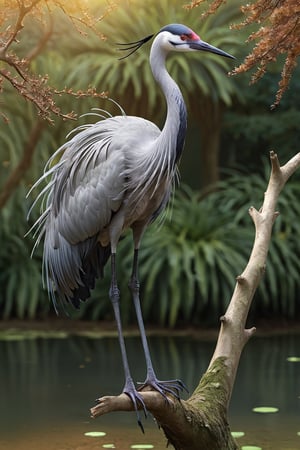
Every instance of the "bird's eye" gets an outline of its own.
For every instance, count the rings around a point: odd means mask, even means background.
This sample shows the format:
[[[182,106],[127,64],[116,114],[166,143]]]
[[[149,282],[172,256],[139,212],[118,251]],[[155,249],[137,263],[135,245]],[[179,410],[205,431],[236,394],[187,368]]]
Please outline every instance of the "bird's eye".
[[[186,41],[188,39],[188,35],[184,34],[183,33],[180,37],[180,38],[182,41]]]

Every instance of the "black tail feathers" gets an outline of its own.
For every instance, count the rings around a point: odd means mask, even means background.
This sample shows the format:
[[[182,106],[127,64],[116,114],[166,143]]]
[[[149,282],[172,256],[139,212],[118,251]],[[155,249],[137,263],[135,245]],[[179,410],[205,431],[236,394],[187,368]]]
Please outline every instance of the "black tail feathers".
[[[78,287],[73,290],[73,296],[68,299],[71,304],[78,310],[81,302],[86,301],[90,297],[91,293],[95,286],[95,282],[97,278],[103,278],[103,273],[104,267],[109,258],[111,253],[110,245],[103,247],[97,242],[83,258],[82,262],[81,277],[81,283]]]

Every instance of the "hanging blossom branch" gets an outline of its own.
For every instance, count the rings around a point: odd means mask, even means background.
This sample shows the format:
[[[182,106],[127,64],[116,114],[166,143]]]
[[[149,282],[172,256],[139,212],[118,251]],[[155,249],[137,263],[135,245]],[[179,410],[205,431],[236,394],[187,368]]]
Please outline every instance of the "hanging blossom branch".
[[[279,103],[284,93],[287,89],[292,75],[297,63],[297,58],[300,54],[300,5],[299,0],[278,0],[274,1],[264,0],[257,0],[240,8],[247,18],[240,24],[231,27],[239,29],[248,25],[257,24],[259,27],[258,31],[251,33],[247,41],[248,42],[256,41],[256,44],[251,52],[247,56],[242,64],[230,73],[234,75],[248,71],[256,67],[256,70],[252,77],[253,83],[260,79],[265,73],[269,64],[277,60],[280,55],[286,55],[282,71],[274,104],[272,106],[274,109]],[[209,6],[203,17],[213,13],[226,1],[224,0],[215,0]],[[207,0],[194,0],[189,4],[184,6],[188,9],[195,8]]]
[[[88,12],[83,3],[78,0],[67,6],[60,0],[47,0],[49,1],[34,0],[26,2],[22,0],[13,0],[3,8],[0,13],[0,24],[3,30],[0,34],[1,39],[0,50],[0,61],[2,61],[2,66],[0,66],[0,95],[4,90],[4,81],[8,82],[20,95],[35,106],[40,116],[44,119],[51,123],[53,122],[51,116],[55,115],[65,119],[73,119],[77,117],[74,112],[63,113],[56,103],[55,96],[65,94],[72,95],[78,98],[85,97],[106,98],[107,94],[105,92],[97,93],[96,89],[89,87],[86,91],[81,90],[76,92],[68,88],[62,90],[58,90],[48,85],[48,75],[36,75],[30,69],[30,63],[44,48],[52,34],[53,28],[53,22],[51,16],[51,8],[55,7],[59,7],[70,19],[77,31],[82,34],[86,34],[82,27],[88,28],[97,34],[101,40],[104,38],[97,30],[95,26],[99,19],[100,20],[114,8],[108,4],[105,13],[98,19],[93,18]],[[24,57],[19,57],[16,53],[11,50],[12,45],[18,42],[19,35],[24,27],[24,21],[27,16],[31,16],[37,18],[43,23],[45,31],[43,36],[39,40],[34,48]],[[81,14],[77,17],[71,12],[75,10]],[[47,14],[48,21],[44,20]],[[7,120],[2,112],[2,117]]]

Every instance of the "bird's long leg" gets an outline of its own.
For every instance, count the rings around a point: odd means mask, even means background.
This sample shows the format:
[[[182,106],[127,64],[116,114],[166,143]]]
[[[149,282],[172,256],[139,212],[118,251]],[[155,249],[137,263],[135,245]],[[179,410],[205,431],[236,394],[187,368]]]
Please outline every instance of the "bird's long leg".
[[[140,302],[138,272],[138,247],[134,251],[133,268],[131,278],[129,282],[129,287],[131,291],[136,313],[138,324],[140,331],[146,362],[147,374],[145,382],[141,384],[140,389],[146,386],[151,386],[160,393],[167,399],[166,394],[169,393],[179,398],[179,392],[184,390],[186,388],[183,382],[177,379],[173,380],[163,381],[158,380],[155,374],[151,358],[144,325]]]
[[[123,391],[125,393],[130,397],[133,403],[134,407],[136,411],[138,423],[142,431],[144,432],[143,426],[141,421],[139,411],[138,409],[139,403],[144,411],[146,417],[147,411],[142,397],[136,389],[133,381],[130,372],[126,349],[122,328],[120,313],[120,294],[119,289],[117,284],[116,269],[116,254],[112,252],[111,257],[111,284],[109,294],[113,307],[117,326],[119,342],[122,358],[125,376],[125,385]]]

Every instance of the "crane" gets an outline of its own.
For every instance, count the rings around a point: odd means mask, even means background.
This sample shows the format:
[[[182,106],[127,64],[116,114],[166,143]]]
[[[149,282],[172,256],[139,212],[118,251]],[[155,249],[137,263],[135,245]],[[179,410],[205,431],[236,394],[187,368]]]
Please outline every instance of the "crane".
[[[111,263],[111,280],[109,295],[114,311],[125,377],[124,393],[128,395],[133,403],[141,427],[139,408],[147,412],[140,390],[146,386],[151,386],[167,399],[167,393],[177,397],[185,387],[181,380],[160,381],[157,377],[152,363],[144,326],[139,295],[138,264],[138,254],[142,237],[148,225],[153,222],[167,205],[173,186],[178,162],[184,146],[187,118],[186,106],[179,88],[166,69],[165,62],[169,52],[205,51],[233,59],[233,56],[203,41],[194,31],[182,24],[169,24],[161,29],[155,36],[150,53],[150,64],[152,72],[166,99],[167,111],[165,123],[161,131],[154,123],[140,117],[128,116],[121,110],[122,114],[103,118],[96,123],[82,125],[75,129],[76,133],[54,153],[46,165],[43,176],[35,183],[32,189],[50,176],[50,180],[36,199],[33,206],[43,197],[43,210],[35,224],[37,237],[36,246],[44,237],[43,276],[56,311],[59,303],[71,303],[76,308],[89,297],[97,278],[103,277],[103,269],[110,257]],[[137,389],[131,375],[127,356],[120,315],[120,294],[117,281],[116,258],[118,242],[127,228],[132,230],[134,247],[132,271],[129,283],[142,341],[147,370],[145,382]],[[120,44],[130,55],[155,35],[151,35],[138,41],[127,44]]]

